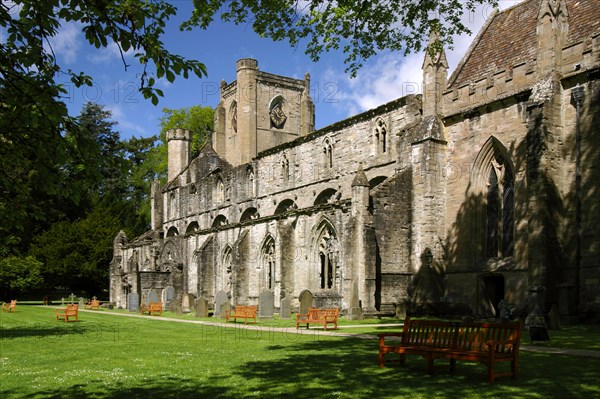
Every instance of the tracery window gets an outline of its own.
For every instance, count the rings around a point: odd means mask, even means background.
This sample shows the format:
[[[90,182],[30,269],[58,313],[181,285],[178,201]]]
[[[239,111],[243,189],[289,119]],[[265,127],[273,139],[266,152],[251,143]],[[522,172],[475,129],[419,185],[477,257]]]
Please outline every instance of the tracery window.
[[[381,119],[377,119],[375,127],[373,131],[373,144],[376,154],[382,154],[387,152],[387,128],[386,123]]]
[[[514,176],[511,167],[502,156],[496,155],[491,161],[487,182],[486,205],[486,257],[489,258],[512,256],[514,252]]]
[[[219,176],[216,180],[215,185],[215,204],[219,204],[223,202],[224,202],[225,196],[225,187],[223,181]]]
[[[265,288],[272,291],[275,287],[275,243],[273,238],[269,237],[265,243],[262,250],[262,267],[263,277],[265,284]]]
[[[326,168],[332,168],[333,166],[333,146],[332,142],[328,137],[324,142],[323,150],[324,158],[324,162],[323,162]]]

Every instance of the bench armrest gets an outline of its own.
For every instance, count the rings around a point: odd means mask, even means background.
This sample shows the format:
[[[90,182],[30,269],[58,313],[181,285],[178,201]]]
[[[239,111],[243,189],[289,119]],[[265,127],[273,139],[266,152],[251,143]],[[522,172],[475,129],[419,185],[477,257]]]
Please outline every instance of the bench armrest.
[[[404,334],[401,332],[397,332],[399,333],[384,333],[376,334],[381,338],[388,336],[401,336]]]
[[[296,314],[296,316],[297,320],[301,319],[305,319],[308,318],[308,314]]]

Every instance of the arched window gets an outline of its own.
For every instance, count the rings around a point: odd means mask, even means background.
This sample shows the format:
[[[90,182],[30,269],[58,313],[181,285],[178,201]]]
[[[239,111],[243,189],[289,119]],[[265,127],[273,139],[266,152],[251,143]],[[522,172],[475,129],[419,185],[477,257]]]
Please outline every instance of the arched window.
[[[247,195],[251,197],[255,197],[256,196],[255,177],[254,172],[252,167],[248,167],[247,172]]]
[[[225,201],[225,187],[222,178],[218,176],[215,182],[215,196],[214,198],[215,204],[219,204]]]
[[[332,140],[328,138],[324,140],[323,151],[324,156],[323,160],[324,160],[323,164],[324,164],[326,168],[332,168],[333,166],[333,147]]]
[[[276,270],[275,266],[276,262],[275,257],[275,242],[273,238],[269,236],[263,245],[261,253],[261,273],[263,278],[264,284],[264,288],[272,291],[275,287],[275,274]]]
[[[230,121],[232,128],[234,132],[237,132],[237,103],[234,99],[231,104],[229,109]]]
[[[340,246],[335,231],[328,221],[322,221],[319,226],[316,232],[316,240],[314,249],[316,252],[316,264],[318,280],[316,282],[317,288],[324,289],[336,289],[339,283],[338,278],[339,267],[338,262],[340,258]]]
[[[289,161],[286,153],[283,153],[281,159],[281,172],[283,181],[287,182],[289,179]]]
[[[473,187],[476,191],[475,195],[482,200],[481,210],[482,222],[480,235],[483,245],[482,258],[487,259],[506,257],[514,255],[514,231],[515,227],[514,204],[515,176],[509,154],[504,146],[495,137],[491,137],[482,148],[475,161],[471,178],[474,183]]]
[[[514,176],[511,168],[502,155],[497,155],[492,160],[488,175],[486,199],[486,257],[489,258],[512,256],[514,252]]]
[[[386,124],[383,120],[379,118],[376,122],[375,127],[373,131],[373,139],[372,141],[374,149],[375,154],[382,154],[387,152],[387,128]]]
[[[230,246],[226,246],[223,252],[222,261],[222,274],[223,282],[222,287],[224,291],[231,294],[233,289],[233,283],[232,260],[232,251]]]

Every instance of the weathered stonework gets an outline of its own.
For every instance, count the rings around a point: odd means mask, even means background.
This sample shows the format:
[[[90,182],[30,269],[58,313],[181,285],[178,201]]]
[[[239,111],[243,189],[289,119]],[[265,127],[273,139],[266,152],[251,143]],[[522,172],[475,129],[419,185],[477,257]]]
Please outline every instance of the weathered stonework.
[[[204,147],[197,158],[189,160],[189,133],[181,130],[169,131],[169,183],[152,187],[152,231],[130,242],[121,232],[115,239],[111,275],[111,300],[124,308],[128,293],[139,293],[142,302],[158,291],[165,303],[203,297],[212,305],[219,290],[225,292],[231,304],[257,304],[261,293],[272,290],[277,308],[285,297],[298,309],[300,293],[309,289],[318,303],[338,306],[352,316],[393,314],[408,311],[436,312],[469,311],[480,316],[495,316],[500,298],[526,312],[533,287],[544,287],[544,295],[536,295],[547,308],[556,303],[563,317],[570,318],[584,302],[600,296],[600,186],[600,22],[589,15],[600,15],[600,3],[593,0],[571,1],[528,0],[512,8],[492,15],[451,77],[447,79],[448,67],[444,53],[424,59],[424,96],[406,96],[314,132],[314,107],[308,91],[311,79],[298,80],[261,72],[255,59],[237,61],[238,80],[222,85],[212,144]],[[581,100],[574,101],[574,91],[581,91]]]

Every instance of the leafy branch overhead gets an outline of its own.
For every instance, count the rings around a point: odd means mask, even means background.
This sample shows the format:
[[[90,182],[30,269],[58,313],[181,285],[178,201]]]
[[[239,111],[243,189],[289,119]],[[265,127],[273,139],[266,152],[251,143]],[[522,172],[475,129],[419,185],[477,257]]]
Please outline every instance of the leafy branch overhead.
[[[366,60],[383,50],[399,51],[405,54],[423,50],[432,31],[437,32],[438,39],[428,51],[438,51],[442,45],[452,46],[452,36],[471,32],[465,24],[465,13],[473,13],[478,5],[487,4],[497,7],[497,0],[433,0],[341,1],[323,0],[266,1],[244,0],[194,0],[195,9],[191,17],[182,26],[183,30],[195,27],[207,28],[219,12],[222,20],[237,23],[251,23],[254,31],[261,35],[277,41],[286,40],[293,46],[299,46],[306,41],[306,53],[315,63],[325,51],[342,50],[346,55],[346,71],[354,77]]]

